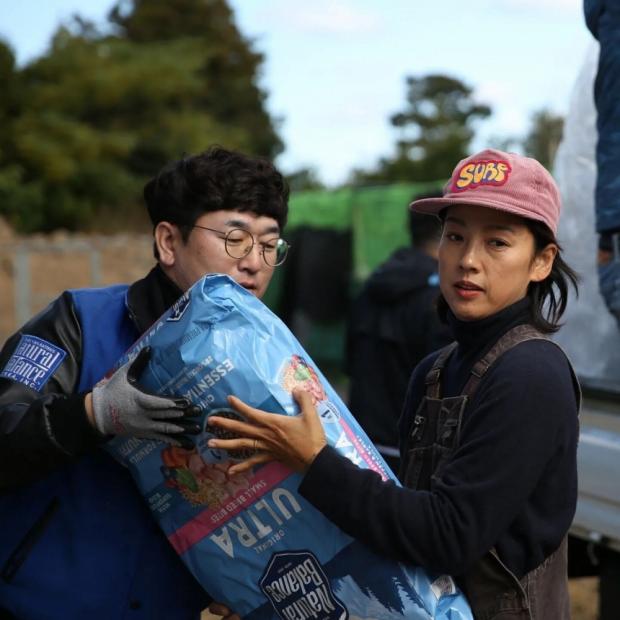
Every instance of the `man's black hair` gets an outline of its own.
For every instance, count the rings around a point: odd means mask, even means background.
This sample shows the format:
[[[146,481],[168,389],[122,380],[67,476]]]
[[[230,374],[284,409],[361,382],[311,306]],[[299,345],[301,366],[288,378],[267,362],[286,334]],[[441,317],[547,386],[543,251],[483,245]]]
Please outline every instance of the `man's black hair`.
[[[432,215],[419,213],[409,210],[408,225],[411,245],[416,248],[420,248],[429,242],[438,242],[441,236],[442,224],[438,217]],[[438,190],[437,191],[418,194],[411,199],[416,200],[427,198],[433,198],[442,197],[442,192]]]
[[[214,146],[199,154],[185,157],[164,167],[144,188],[144,198],[153,227],[163,220],[178,225],[185,241],[196,221],[204,213],[221,210],[247,212],[274,218],[282,231],[287,221],[289,188],[281,174],[269,160],[249,156],[217,146]]]

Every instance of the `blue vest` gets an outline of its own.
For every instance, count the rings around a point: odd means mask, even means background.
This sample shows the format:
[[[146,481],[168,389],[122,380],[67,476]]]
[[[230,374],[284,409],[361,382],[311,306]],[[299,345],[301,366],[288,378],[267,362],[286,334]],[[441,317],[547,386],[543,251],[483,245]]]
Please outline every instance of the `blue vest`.
[[[4,559],[29,533],[34,543],[22,563],[9,580],[0,578],[0,608],[7,608],[20,620],[57,619],[67,620],[166,619],[197,619],[209,599],[169,544],[150,513],[127,471],[101,449],[40,480],[0,497],[0,558]],[[78,393],[89,391],[139,335],[129,317],[126,307],[126,285],[107,288],[73,291],[72,295],[82,332],[83,349]],[[31,536],[34,523],[40,526],[40,536]]]

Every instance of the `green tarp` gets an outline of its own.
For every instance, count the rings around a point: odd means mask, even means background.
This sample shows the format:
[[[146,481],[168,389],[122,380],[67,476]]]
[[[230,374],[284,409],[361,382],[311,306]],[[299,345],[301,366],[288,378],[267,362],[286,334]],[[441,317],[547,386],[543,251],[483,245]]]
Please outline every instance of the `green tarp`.
[[[396,248],[409,243],[407,225],[407,206],[413,196],[442,188],[443,182],[403,184],[357,188],[344,188],[336,190],[320,190],[299,192],[291,196],[288,230],[303,226],[319,229],[353,230],[353,277],[358,282],[364,280],[374,268],[389,256]]]
[[[289,218],[284,237],[291,236],[295,229],[304,227],[319,230],[351,231],[352,270],[349,293],[351,297],[370,273],[396,249],[409,244],[407,217],[407,207],[412,198],[420,194],[440,190],[443,186],[443,181],[417,184],[401,184],[332,190],[322,190],[298,192],[291,195]],[[317,363],[337,376],[341,373],[344,349],[345,320],[329,323],[314,322],[307,331],[302,344]],[[276,270],[272,283],[264,300],[271,307],[277,310],[283,291],[282,283],[285,266]]]

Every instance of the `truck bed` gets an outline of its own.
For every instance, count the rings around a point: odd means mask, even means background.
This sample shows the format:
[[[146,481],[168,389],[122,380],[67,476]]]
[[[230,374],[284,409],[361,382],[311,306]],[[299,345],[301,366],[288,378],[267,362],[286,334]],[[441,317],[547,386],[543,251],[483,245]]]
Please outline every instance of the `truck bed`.
[[[579,491],[577,510],[571,529],[571,533],[581,538],[598,542],[607,547],[620,551],[620,387],[599,381],[581,377],[581,381],[584,399],[580,416],[580,438],[578,453]]]

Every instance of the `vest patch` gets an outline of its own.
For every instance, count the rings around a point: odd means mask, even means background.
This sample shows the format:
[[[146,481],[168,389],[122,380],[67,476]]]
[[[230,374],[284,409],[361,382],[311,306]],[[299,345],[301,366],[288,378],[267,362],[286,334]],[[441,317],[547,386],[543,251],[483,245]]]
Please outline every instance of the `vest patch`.
[[[39,392],[62,362],[66,356],[66,352],[60,348],[40,338],[30,335],[22,335],[17,347],[4,368],[0,373],[1,377],[19,382]]]

